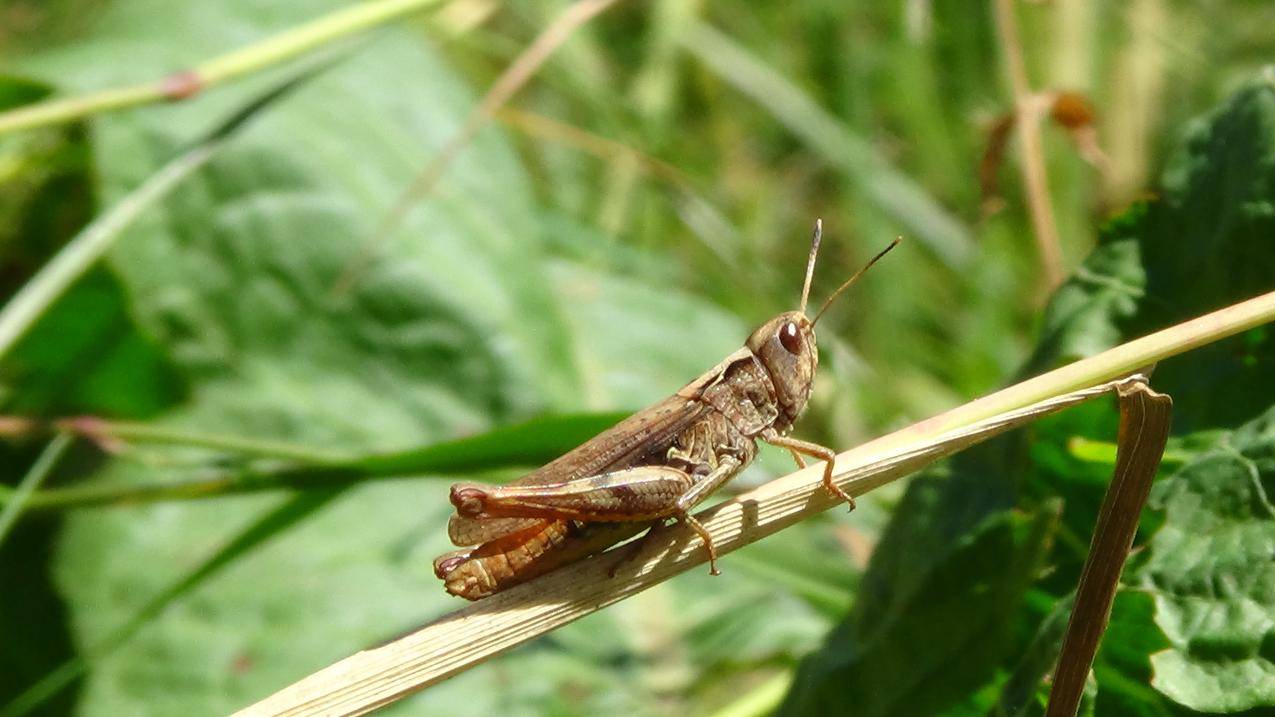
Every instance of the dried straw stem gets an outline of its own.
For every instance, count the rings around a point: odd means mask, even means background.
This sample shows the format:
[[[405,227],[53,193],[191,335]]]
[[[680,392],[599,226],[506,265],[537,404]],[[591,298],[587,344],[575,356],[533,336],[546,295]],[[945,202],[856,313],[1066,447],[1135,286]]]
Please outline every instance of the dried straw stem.
[[[578,563],[457,611],[384,646],[357,653],[238,713],[242,716],[283,715],[358,715],[395,701],[545,633],[630,596],[707,561],[704,549],[689,530],[669,529],[645,542],[613,578],[609,574],[618,559],[613,551]],[[1131,342],[1023,382],[837,455],[838,484],[852,495],[860,495],[979,441],[1108,391],[1141,367],[1275,319],[1275,291]],[[778,479],[697,515],[723,555],[836,505],[820,485],[821,465],[815,465]]]

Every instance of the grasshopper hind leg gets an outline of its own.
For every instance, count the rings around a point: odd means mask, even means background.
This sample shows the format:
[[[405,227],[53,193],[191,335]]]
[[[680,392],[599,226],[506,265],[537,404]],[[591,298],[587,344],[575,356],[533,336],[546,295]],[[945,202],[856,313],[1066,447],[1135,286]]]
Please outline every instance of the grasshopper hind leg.
[[[711,469],[688,490],[679,496],[669,512],[669,516],[674,518],[694,531],[703,543],[708,554],[711,575],[721,575],[716,565],[717,553],[711,534],[690,512],[692,508],[738,473],[744,462],[735,456],[726,455],[722,457],[715,468]],[[651,537],[666,528],[663,519],[653,522],[651,529],[639,540],[633,542],[623,557],[612,568],[610,573],[613,578],[620,566],[634,559]]]
[[[611,578],[615,578],[621,568],[635,560],[641,553],[644,547],[652,541],[654,537],[668,530],[670,526],[660,519],[652,523],[650,529],[639,538],[623,546],[618,550],[621,554],[610,568],[607,575]],[[684,513],[676,516],[677,521],[691,528],[697,535],[703,543],[707,551],[710,567],[710,575],[716,576],[722,574],[716,565],[717,553],[711,536],[705,527],[698,520],[688,513]]]

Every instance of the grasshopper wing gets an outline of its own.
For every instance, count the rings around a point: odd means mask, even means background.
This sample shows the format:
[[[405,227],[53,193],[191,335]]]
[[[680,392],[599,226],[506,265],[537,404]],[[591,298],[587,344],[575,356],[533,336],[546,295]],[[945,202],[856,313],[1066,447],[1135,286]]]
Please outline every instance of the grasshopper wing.
[[[599,552],[642,531],[647,525],[639,522],[592,523],[563,518],[537,517],[509,517],[469,518],[456,515],[449,521],[449,538],[459,547],[478,546],[438,557],[434,570],[444,579],[449,592],[474,600],[596,552]],[[633,415],[557,459],[506,485],[529,486],[557,484],[619,471],[636,466],[662,461],[683,432],[714,410],[700,399],[703,391],[721,379],[727,369],[738,361],[756,361],[747,348],[736,352],[673,395]]]
[[[560,483],[617,471],[644,464],[660,462],[684,431],[713,411],[712,407],[699,399],[705,389],[721,378],[732,364],[741,361],[756,361],[748,349],[742,349],[671,396],[632,415],[578,447],[540,468],[508,484],[525,486]]]

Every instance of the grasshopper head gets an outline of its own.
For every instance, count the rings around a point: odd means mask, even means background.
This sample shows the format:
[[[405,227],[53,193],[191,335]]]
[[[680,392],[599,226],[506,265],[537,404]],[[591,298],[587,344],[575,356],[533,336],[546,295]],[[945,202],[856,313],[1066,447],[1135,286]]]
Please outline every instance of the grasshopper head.
[[[800,415],[807,402],[818,363],[818,351],[812,323],[802,311],[792,311],[780,315],[768,321],[753,332],[745,344],[758,359],[769,374],[775,389],[780,410],[790,425]]]
[[[800,415],[808,400],[818,363],[818,353],[814,330],[815,325],[828,307],[872,265],[899,243],[900,239],[894,241],[833,292],[812,319],[805,314],[822,234],[822,221],[816,221],[798,310],[781,314],[762,325],[749,338],[746,345],[759,360],[771,377],[780,409],[789,426]]]

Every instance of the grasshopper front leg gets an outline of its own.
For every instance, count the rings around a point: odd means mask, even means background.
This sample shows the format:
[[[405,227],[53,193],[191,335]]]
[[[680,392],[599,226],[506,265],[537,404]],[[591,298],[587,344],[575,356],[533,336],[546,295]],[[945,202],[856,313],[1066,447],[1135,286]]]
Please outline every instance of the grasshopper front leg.
[[[813,443],[785,436],[772,429],[768,429],[760,435],[761,439],[774,446],[787,449],[795,455],[804,454],[824,461],[823,484],[826,490],[834,496],[848,503],[850,510],[854,510],[856,506],[855,499],[839,487],[833,481],[833,476],[836,453],[829,448]],[[799,465],[805,468],[804,463],[798,460]]]

